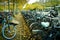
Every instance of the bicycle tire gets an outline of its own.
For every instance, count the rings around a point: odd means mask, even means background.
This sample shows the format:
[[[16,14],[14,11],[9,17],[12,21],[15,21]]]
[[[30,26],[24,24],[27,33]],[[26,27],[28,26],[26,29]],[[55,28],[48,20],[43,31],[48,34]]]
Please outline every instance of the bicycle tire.
[[[2,36],[7,39],[13,39],[16,35],[16,27],[14,27],[15,32],[13,36],[12,37],[8,37],[4,34],[5,28],[9,27],[7,26],[8,24],[5,25],[4,23],[2,30]]]

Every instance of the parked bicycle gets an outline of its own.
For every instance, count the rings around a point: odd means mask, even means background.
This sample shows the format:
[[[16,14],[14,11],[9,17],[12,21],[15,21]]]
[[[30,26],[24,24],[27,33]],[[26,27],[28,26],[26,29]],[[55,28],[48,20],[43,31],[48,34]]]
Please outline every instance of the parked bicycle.
[[[16,27],[17,23],[15,23],[11,22],[13,18],[12,16],[12,12],[0,12],[1,16],[0,14],[0,22],[2,25],[3,26],[2,31],[2,36],[7,39],[11,39],[15,37],[16,35]],[[2,15],[2,13],[3,13],[3,14]]]

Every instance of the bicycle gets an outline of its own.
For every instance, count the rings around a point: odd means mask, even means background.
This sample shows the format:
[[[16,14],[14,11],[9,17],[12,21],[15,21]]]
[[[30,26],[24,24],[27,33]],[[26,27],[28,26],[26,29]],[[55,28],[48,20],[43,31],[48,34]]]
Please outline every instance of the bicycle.
[[[5,14],[5,16],[2,21],[2,26],[3,24],[2,31],[2,36],[7,39],[13,39],[16,35],[16,26],[17,24],[9,21],[12,21],[13,17],[12,19],[12,15],[11,12],[4,12],[4,13],[3,17]]]

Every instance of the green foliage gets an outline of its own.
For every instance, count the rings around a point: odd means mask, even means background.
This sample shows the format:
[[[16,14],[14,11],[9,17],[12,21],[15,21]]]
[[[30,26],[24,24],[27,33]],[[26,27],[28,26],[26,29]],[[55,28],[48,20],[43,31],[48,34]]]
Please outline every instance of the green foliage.
[[[51,0],[47,2],[46,1],[45,6],[55,6],[60,4],[60,1],[58,0]]]

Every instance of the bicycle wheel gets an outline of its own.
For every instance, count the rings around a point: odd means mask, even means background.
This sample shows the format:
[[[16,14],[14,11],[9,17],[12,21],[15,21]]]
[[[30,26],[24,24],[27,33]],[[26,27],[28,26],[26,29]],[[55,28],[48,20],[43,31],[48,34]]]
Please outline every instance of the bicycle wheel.
[[[9,25],[10,29],[9,31],[8,28],[8,24],[5,25],[4,23],[2,30],[2,36],[7,39],[13,39],[16,35],[16,27],[13,25]]]
[[[30,24],[30,28],[33,29],[41,29],[41,27],[39,23],[38,22],[34,22]]]
[[[34,37],[41,40],[45,35],[45,33],[42,29],[42,28],[38,22],[35,22],[30,25],[30,26],[32,34]]]

